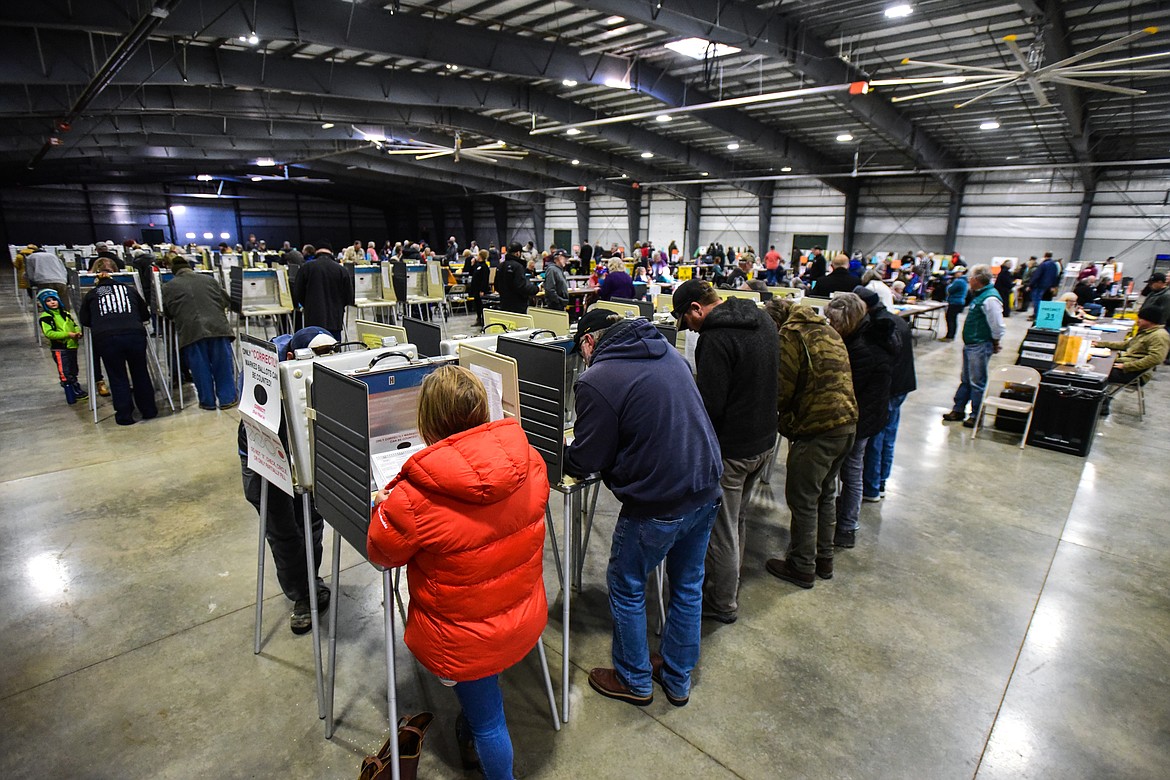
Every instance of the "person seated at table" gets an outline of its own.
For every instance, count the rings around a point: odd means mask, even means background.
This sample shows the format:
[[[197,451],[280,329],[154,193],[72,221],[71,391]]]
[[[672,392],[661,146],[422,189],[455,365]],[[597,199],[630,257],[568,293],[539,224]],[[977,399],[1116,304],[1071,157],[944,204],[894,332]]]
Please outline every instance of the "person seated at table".
[[[1065,311],[1063,312],[1062,327],[1067,327],[1071,325],[1079,325],[1083,323],[1086,312],[1077,304],[1077,297],[1075,293],[1069,292],[1061,295],[1058,300],[1065,305]]]
[[[1087,312],[1095,316],[1099,316],[1103,308],[1097,301],[1101,294],[1098,289],[1098,279],[1095,275],[1079,279],[1073,290],[1079,305]]]
[[[395,478],[376,494],[368,535],[369,561],[388,568],[406,565],[410,600],[404,640],[421,665],[452,687],[462,707],[455,729],[466,769],[478,762],[487,780],[512,777],[513,749],[507,727],[498,676],[533,651],[547,622],[548,609],[542,571],[545,509],[549,488],[545,464],[538,452],[530,446],[516,418],[489,421],[488,396],[480,380],[466,368],[447,365],[425,378],[419,393],[417,427],[428,447],[410,457]]]
[[[905,295],[906,283],[900,279],[893,282],[890,286],[894,304],[901,304],[905,302]]]
[[[623,261],[618,258],[611,258],[608,263],[608,271],[600,282],[599,296],[600,300],[607,301],[616,298],[634,299],[635,295],[633,280],[626,271]]]
[[[1160,310],[1146,305],[1137,314],[1137,331],[1132,337],[1120,342],[1096,341],[1095,346],[1119,351],[1108,378],[1108,382],[1124,385],[1165,361],[1170,351],[1170,333],[1165,329]],[[1108,416],[1111,397],[1116,393],[1116,389],[1108,395],[1101,409],[1101,416]],[[1142,385],[1151,378],[1142,376]]]

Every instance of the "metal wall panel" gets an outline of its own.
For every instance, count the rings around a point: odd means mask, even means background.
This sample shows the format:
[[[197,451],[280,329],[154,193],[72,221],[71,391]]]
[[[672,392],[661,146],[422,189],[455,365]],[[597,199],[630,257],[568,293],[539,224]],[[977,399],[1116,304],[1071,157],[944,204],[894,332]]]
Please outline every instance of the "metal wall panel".
[[[593,242],[607,247],[613,243],[623,247],[628,243],[627,204],[623,200],[608,196],[597,196],[590,199],[589,238]]]

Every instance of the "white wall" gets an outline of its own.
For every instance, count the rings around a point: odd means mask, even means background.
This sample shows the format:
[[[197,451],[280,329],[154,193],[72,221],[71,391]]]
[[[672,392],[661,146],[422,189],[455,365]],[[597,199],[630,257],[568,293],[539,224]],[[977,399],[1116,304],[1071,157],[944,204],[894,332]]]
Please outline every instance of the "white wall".
[[[608,196],[595,196],[590,199],[589,238],[593,243],[608,246],[614,243],[625,247],[628,243],[628,210],[624,200]]]
[[[840,248],[842,243],[845,203],[844,195],[822,183],[810,180],[780,184],[775,188],[769,244],[774,244],[787,259],[795,234],[828,234],[828,249]]]
[[[758,199],[755,195],[737,188],[714,186],[704,189],[701,200],[699,242],[703,247],[715,241],[727,247],[754,247],[758,243],[759,213]],[[650,235],[657,244],[661,237]]]
[[[546,201],[544,240],[540,247],[547,249],[553,242],[553,230],[558,229],[571,231],[572,244],[580,244],[576,214],[576,204],[572,201],[549,196]]]
[[[643,197],[643,222],[645,226],[642,236],[652,241],[655,247],[665,250],[673,240],[681,248],[685,244],[686,236],[685,226],[686,212],[685,200],[674,196],[664,191],[656,190],[650,192],[649,197]]]

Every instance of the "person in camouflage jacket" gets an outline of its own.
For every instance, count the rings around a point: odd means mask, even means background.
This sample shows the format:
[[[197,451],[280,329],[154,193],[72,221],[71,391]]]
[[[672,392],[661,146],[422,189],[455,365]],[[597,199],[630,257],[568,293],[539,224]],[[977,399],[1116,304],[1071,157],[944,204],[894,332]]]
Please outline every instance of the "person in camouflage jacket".
[[[827,580],[833,576],[833,541],[836,528],[835,498],[840,467],[853,445],[859,412],[853,390],[848,352],[841,338],[813,307],[794,305],[791,300],[772,299],[765,308],[778,328],[780,347],[778,404],[778,432],[789,439],[785,493],[791,514],[790,541],[785,558],[771,558],[765,567],[772,575],[807,589],[813,587],[817,576]]]

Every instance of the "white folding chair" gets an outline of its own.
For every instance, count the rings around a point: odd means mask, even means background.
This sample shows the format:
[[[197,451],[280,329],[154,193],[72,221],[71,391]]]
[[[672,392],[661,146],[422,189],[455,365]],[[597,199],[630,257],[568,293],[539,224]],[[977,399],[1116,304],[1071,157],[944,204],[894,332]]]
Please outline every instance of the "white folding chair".
[[[989,379],[979,411],[977,415],[971,438],[975,439],[986,411],[990,408],[1027,415],[1024,432],[1020,444],[1021,450],[1025,446],[1030,429],[1036,396],[1041,380],[1041,374],[1034,369],[1023,366],[1005,366],[998,369]],[[1000,393],[1009,385],[1031,387],[1032,395],[1031,401],[1025,401],[1000,397]]]

